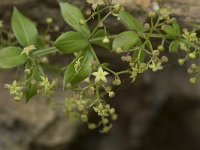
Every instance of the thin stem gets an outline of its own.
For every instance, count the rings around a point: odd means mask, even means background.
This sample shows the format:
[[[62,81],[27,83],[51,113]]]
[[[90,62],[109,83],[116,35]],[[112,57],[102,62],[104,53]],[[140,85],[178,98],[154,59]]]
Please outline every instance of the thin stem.
[[[111,12],[110,12],[105,16],[104,17],[97,25],[91,34],[90,36],[91,38],[98,29],[100,24],[104,22],[102,21],[105,21],[111,14]]]
[[[117,75],[126,74],[131,72],[129,70],[125,70],[123,71],[117,72]]]
[[[117,73],[107,67],[103,65],[102,68],[106,70],[116,76],[118,76]]]
[[[50,47],[50,48],[40,50],[33,52],[33,56],[38,57],[40,57],[50,54],[57,52],[59,52],[57,51],[59,50],[54,47]]]
[[[98,64],[99,66],[100,62],[92,46],[90,44],[90,50],[93,56]]]
[[[88,40],[91,42],[100,41],[104,39],[104,37],[98,37],[100,38],[95,38]],[[116,37],[118,35],[112,35],[110,36],[106,36],[110,39],[112,39]]]

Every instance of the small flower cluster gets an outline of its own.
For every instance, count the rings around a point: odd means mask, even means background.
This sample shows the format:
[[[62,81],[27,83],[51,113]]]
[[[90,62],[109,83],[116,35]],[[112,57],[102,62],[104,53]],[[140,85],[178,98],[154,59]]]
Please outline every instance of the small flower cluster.
[[[77,118],[82,120],[83,122],[87,123],[89,129],[93,129],[100,128],[100,132],[105,133],[109,132],[112,126],[112,122],[110,121],[115,121],[117,118],[117,114],[115,113],[115,109],[110,106],[107,102],[107,101],[102,99],[106,94],[109,98],[113,98],[115,95],[108,83],[107,75],[109,75],[109,74],[106,70],[105,72],[101,66],[96,69],[97,70],[92,73],[91,72],[91,76],[84,80],[79,86],[75,85],[67,84],[67,88],[71,90],[72,90],[72,96],[66,99],[64,112],[69,116],[73,118]],[[89,116],[91,112],[93,112],[97,114],[97,115],[100,119],[100,121],[96,123],[92,123],[89,118]],[[120,79],[117,79],[113,80],[113,85],[120,85],[121,83]]]
[[[40,77],[42,81],[41,80],[38,84],[39,88],[38,93],[42,93],[47,96],[53,95],[52,94],[56,84],[56,80],[54,80],[50,83],[48,78],[43,76]]]
[[[24,89],[23,85],[22,85],[16,82],[18,81],[14,80],[12,84],[5,84],[5,88],[9,90],[11,95],[14,95],[14,99],[17,101],[19,101],[23,98],[24,94],[23,89],[24,91]]]
[[[54,80],[50,83],[47,77],[41,76],[40,82],[38,82],[35,80],[31,80],[31,84],[36,86],[37,88],[37,94],[43,94],[44,96],[51,97],[54,92],[55,84],[56,86],[56,81]],[[26,91],[28,90],[26,84],[26,80],[25,82],[21,82],[19,83],[15,80],[11,83],[13,84],[5,84],[5,88],[9,90],[11,95],[14,95],[14,99],[17,101],[19,101],[24,98],[25,94],[26,96]],[[30,74],[30,70],[26,69],[26,73]]]
[[[21,53],[21,55],[26,54],[28,57],[29,55],[33,50],[37,50],[36,49],[35,45],[32,45],[25,47]]]

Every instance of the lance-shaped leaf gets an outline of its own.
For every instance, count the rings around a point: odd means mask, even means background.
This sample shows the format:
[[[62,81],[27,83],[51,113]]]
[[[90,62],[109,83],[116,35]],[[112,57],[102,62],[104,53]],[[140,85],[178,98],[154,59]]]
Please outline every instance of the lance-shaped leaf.
[[[54,46],[58,49],[64,53],[71,53],[79,51],[86,48],[87,46],[88,48],[88,41],[81,33],[77,32],[76,32],[70,31],[72,32],[68,32],[63,34],[55,41]]]
[[[119,15],[120,21],[127,29],[132,30],[139,32],[143,31],[144,29],[143,27],[137,19],[136,19],[130,14],[124,11],[120,11]]]
[[[27,63],[26,68],[26,69],[30,69],[30,74],[26,74],[25,78],[26,80],[25,85],[26,89],[25,90],[26,102],[28,102],[31,98],[37,94],[37,90],[38,90],[37,84],[32,83],[35,81],[36,82],[42,81],[41,80],[40,76],[42,75],[38,68],[32,68],[33,64],[32,66],[32,63]]]
[[[62,2],[60,3],[61,13],[66,22],[77,31],[81,33],[85,36],[88,37],[90,35],[90,31],[87,24],[86,23],[82,25],[80,25],[80,20],[85,20],[85,19],[79,8],[77,8],[77,7],[65,2],[65,3]]]
[[[38,32],[36,27],[34,23],[26,17],[19,12],[15,7],[12,16],[12,21],[11,26],[12,24],[12,29],[16,37],[20,44],[24,47],[26,47],[30,45],[37,45]]]
[[[102,29],[101,29],[97,31],[93,36],[91,40],[91,44],[97,45],[102,47],[108,50],[112,50],[112,41],[114,40],[110,39],[110,43],[103,43],[102,37],[103,39],[105,36],[105,31]],[[106,34],[109,35],[109,33]],[[95,41],[93,40],[96,39]],[[99,37],[99,41],[98,39]]]
[[[170,44],[169,48],[169,52],[174,53],[176,53],[178,50],[180,43],[177,39],[176,41],[174,41]]]
[[[164,25],[162,28],[162,29],[166,34],[167,38],[174,39],[176,39],[178,35],[181,35],[179,33],[181,32],[172,26],[170,25]]]
[[[176,19],[173,19],[172,24],[177,33],[177,35],[180,35],[181,33],[181,29]]]
[[[139,37],[136,32],[132,31],[126,31],[121,33],[114,39],[113,44],[113,50],[115,50],[119,48],[120,48],[124,51],[126,51],[134,47],[139,41]]]
[[[93,57],[93,56],[89,49],[82,51],[80,55],[72,61],[72,63],[68,66],[66,71],[65,72],[63,84],[64,88],[68,83],[74,84],[78,83],[82,81],[89,76],[89,75],[91,71],[92,62],[94,58]]]
[[[27,57],[25,55],[21,55],[22,50],[20,48],[16,47],[6,47],[8,48],[4,48],[0,50],[0,69],[8,69],[12,68],[17,67],[24,64],[27,60]]]
[[[135,61],[139,61],[140,63],[144,61],[145,57],[145,51],[143,49],[139,49],[139,50],[134,51],[133,60]]]

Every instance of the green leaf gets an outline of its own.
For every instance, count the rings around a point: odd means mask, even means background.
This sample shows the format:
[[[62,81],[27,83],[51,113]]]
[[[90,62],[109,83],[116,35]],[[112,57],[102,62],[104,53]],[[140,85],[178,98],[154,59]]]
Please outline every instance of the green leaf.
[[[80,25],[80,20],[85,20],[85,19],[79,8],[76,7],[66,2],[62,2],[60,3],[61,13],[66,22],[77,31],[83,34],[84,36],[89,37],[90,33],[90,31],[87,24],[85,23],[84,25]]]
[[[134,47],[139,41],[139,37],[136,32],[132,31],[126,31],[121,33],[114,39],[113,44],[113,50],[117,50],[115,49],[120,48],[124,51],[126,51]]]
[[[11,26],[12,24],[12,29],[16,37],[20,44],[24,47],[26,47],[30,45],[37,45],[37,42],[38,32],[34,23],[23,15],[15,8],[14,9],[12,16],[12,21]]]
[[[94,41],[91,42],[91,44],[97,45],[102,47],[110,51],[112,50],[112,41],[114,40],[110,39],[110,43],[105,43],[107,44],[103,43],[102,38],[106,37],[105,36],[105,31],[102,29],[101,29],[99,30],[95,33],[91,39],[92,40],[93,39],[100,38],[100,40]],[[109,35],[109,33],[106,34]]]
[[[70,53],[77,52],[86,48],[87,46],[88,48],[88,42],[87,40],[81,33],[72,31],[70,32],[68,32],[63,34],[55,41],[54,46],[58,49],[64,53]]]
[[[176,39],[178,35],[179,35],[177,30],[172,26],[168,25],[164,25],[162,29],[163,29],[163,30],[167,35],[167,37],[172,39]]]
[[[137,19],[136,19],[130,14],[124,11],[120,11],[119,15],[120,21],[128,30],[133,30],[139,32],[143,31],[144,29],[143,27]]]
[[[38,90],[37,84],[33,84],[32,81],[35,80],[37,82],[41,81],[41,80],[40,76],[42,75],[38,68],[34,68],[32,69],[30,68],[32,68],[33,65],[31,63],[27,63],[26,68],[26,69],[31,69],[31,70],[31,73],[30,74],[26,74],[25,78],[26,80],[25,84],[26,90],[25,89],[26,102],[30,102],[28,101],[37,94],[37,90]]]
[[[89,75],[91,71],[92,62],[94,58],[93,57],[92,52],[91,54],[90,50],[85,50],[83,51],[82,51],[80,55],[72,61],[72,63],[68,66],[66,71],[65,72],[63,84],[64,88],[68,83],[74,84],[78,83],[82,81],[89,76]],[[79,62],[80,65],[77,68],[76,64]]]
[[[170,44],[169,48],[169,52],[174,53],[178,52],[179,47],[180,43],[177,39],[176,41],[174,41]]]
[[[0,69],[8,69],[12,68],[17,67],[24,64],[27,60],[27,57],[25,55],[21,55],[22,50],[20,48],[14,47],[6,47],[8,48],[1,49],[0,52]]]
[[[145,51],[143,49],[139,49],[139,50],[134,51],[133,60],[135,61],[139,61],[140,63],[144,61],[145,57]]]
[[[175,18],[172,22],[172,24],[177,33],[177,35],[180,35],[181,33],[181,29],[176,19]]]

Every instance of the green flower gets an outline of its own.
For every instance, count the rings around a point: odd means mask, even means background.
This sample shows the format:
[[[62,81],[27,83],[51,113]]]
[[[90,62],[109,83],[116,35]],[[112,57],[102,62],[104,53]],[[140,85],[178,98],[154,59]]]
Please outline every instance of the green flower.
[[[103,104],[100,103],[97,107],[93,107],[94,111],[99,115],[97,116],[101,116],[104,117],[109,116],[108,111],[108,109],[104,108]]]
[[[187,41],[192,42],[197,42],[198,40],[197,35],[196,37],[196,33],[190,33],[186,30],[184,30],[184,32],[183,36]]]
[[[171,13],[168,8],[162,8],[158,10],[159,15],[160,19],[168,19],[169,18]]]
[[[43,90],[44,94],[48,95],[52,90],[55,86],[56,82],[57,81],[52,81],[54,82],[50,83],[47,77],[42,76],[40,77],[42,80],[43,81],[39,82],[39,86],[43,88]]]
[[[163,68],[162,63],[161,62],[155,63],[153,61],[151,65],[149,65],[149,69],[150,67],[154,73],[155,72],[159,70],[162,70]]]
[[[5,84],[5,88],[9,89],[10,90],[10,94],[13,95],[15,95],[14,99],[18,101],[22,99],[24,95],[23,92],[23,87],[20,86],[16,81],[15,79],[11,85],[9,84]]]
[[[29,55],[29,52],[30,54],[33,50],[37,50],[36,49],[35,45],[32,45],[25,47],[21,53],[22,56],[24,54]]]
[[[110,74],[109,73],[105,71],[102,71],[104,70],[100,67],[99,67],[97,72],[92,73],[93,76],[95,76],[95,83],[100,82],[98,81],[102,81],[106,83],[107,83],[106,75]]]

